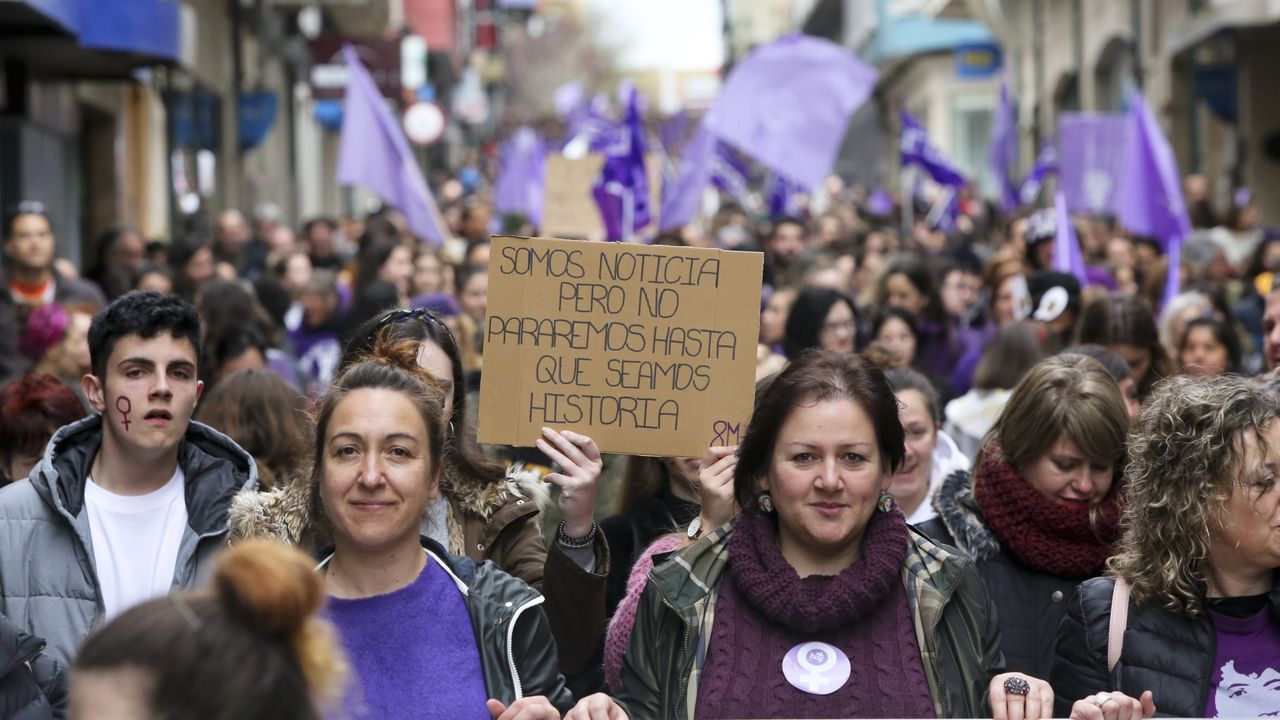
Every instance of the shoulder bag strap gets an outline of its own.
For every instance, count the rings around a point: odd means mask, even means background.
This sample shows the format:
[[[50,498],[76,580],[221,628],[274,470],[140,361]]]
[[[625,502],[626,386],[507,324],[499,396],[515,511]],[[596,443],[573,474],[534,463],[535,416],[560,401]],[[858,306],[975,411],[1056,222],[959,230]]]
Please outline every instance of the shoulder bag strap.
[[[1113,591],[1108,636],[1107,654],[1108,672],[1113,671],[1121,655],[1125,630],[1127,626],[1130,588],[1126,580],[1121,577],[1116,577]]]

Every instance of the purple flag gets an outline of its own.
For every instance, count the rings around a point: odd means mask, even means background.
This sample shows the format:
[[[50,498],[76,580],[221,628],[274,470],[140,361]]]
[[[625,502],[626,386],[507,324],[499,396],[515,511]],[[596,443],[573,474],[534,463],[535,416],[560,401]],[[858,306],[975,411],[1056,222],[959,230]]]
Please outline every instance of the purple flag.
[[[1056,148],[1050,143],[1043,146],[1030,172],[1021,185],[1018,192],[1022,204],[1031,204],[1036,200],[1047,176],[1058,172],[1058,162]]]
[[[597,95],[588,103],[583,103],[570,113],[565,141],[563,149],[568,152],[571,145],[581,145],[581,154],[605,152],[610,146],[618,142],[621,134],[621,125],[608,115],[609,101],[604,95]]]
[[[337,182],[342,185],[358,184],[370,190],[384,202],[400,211],[414,234],[435,245],[441,245],[445,238],[438,210],[425,182],[420,168],[399,125],[389,110],[376,86],[351,46],[346,44],[343,49],[348,75],[336,176]]]
[[[1058,185],[1064,192],[1069,211],[1099,214],[1114,213],[1126,150],[1126,117],[1121,114],[1093,114],[1065,113],[1060,116],[1058,127],[1059,164]]]
[[[773,171],[784,175],[807,189],[819,188],[833,166],[852,114],[865,103],[876,83],[877,73],[843,47],[821,38],[792,34],[756,49],[732,71],[710,117],[713,133]]]
[[[660,125],[659,132],[659,137],[665,151],[670,155],[675,153],[685,142],[687,134],[688,112],[683,108]]]
[[[1190,232],[1190,224],[1184,201],[1177,163],[1171,147],[1141,93],[1133,90],[1129,99],[1127,146],[1116,201],[1116,213],[1119,223],[1136,234],[1155,238],[1163,242],[1169,265],[1164,298],[1166,302],[1178,293],[1179,286],[1180,249],[1183,241]]]
[[[924,220],[927,227],[932,230],[948,231],[953,227],[959,214],[958,191],[957,186],[942,186]]]
[[[1014,179],[1017,165],[1018,147],[1016,112],[1010,97],[1007,81],[1001,85],[999,100],[993,123],[989,159],[1000,192],[1002,209],[1007,213],[1016,209],[1020,200],[1017,184]]]
[[[1052,261],[1052,270],[1072,274],[1078,279],[1082,288],[1089,284],[1082,253],[1067,206],[1064,193],[1060,190],[1055,193],[1055,214],[1054,243]]]
[[[546,143],[530,127],[521,127],[501,146],[499,171],[494,188],[494,207],[500,214],[518,213],[528,217],[535,227],[541,227],[544,192]]]
[[[678,175],[673,182],[664,183],[661,194],[660,229],[664,231],[685,226],[697,215],[703,190],[711,179],[715,148],[718,143],[703,121],[690,142],[686,144]]]
[[[963,174],[949,162],[945,156],[930,142],[927,134],[917,119],[903,109],[901,113],[901,126],[900,149],[902,166],[917,165],[923,168],[936,183],[956,188],[963,186],[967,181]]]
[[[560,86],[553,92],[553,103],[558,114],[562,117],[568,117],[581,106],[584,95],[584,88],[581,82],[574,80]]]
[[[646,146],[644,127],[641,116],[639,92],[633,87],[629,87],[626,117],[615,142],[607,148],[604,166],[593,188],[593,195],[599,208],[605,225],[607,238],[611,241],[629,240],[637,230],[650,224],[649,191],[645,164]]]
[[[747,161],[730,146],[722,142],[717,142],[715,152],[712,159],[712,167],[711,182],[718,190],[731,196],[739,203],[745,206],[748,202],[750,175],[750,167]]]
[[[663,184],[660,217],[662,231],[680,227],[691,221],[697,215],[703,191],[708,183],[745,206],[748,202],[749,166],[728,144],[718,141],[709,129],[704,118],[691,140],[685,144],[678,175],[671,181]]]
[[[794,216],[798,213],[795,195],[803,189],[797,184],[776,173],[773,178],[768,200],[769,214],[770,219],[775,220],[785,216]]]

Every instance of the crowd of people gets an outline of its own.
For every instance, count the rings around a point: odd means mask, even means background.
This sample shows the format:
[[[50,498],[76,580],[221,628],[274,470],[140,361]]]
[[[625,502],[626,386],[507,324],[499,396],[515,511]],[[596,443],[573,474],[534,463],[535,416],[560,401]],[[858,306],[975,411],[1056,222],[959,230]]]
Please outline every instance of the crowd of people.
[[[573,428],[545,428],[533,448],[481,446],[476,439],[490,232],[536,233],[522,217],[494,219],[485,190],[457,194],[442,210],[458,245],[438,249],[413,236],[394,209],[351,220],[311,219],[295,232],[265,207],[251,221],[235,209],[218,214],[211,235],[153,242],[131,227],[103,234],[82,270],[56,255],[56,227],[37,201],[5,212],[0,315],[0,718],[500,718],[1050,717],[1248,716],[1280,713],[1280,595],[1273,574],[1280,565],[1280,383],[1280,233],[1263,228],[1247,192],[1220,213],[1195,177],[1186,184],[1195,231],[1182,245],[1180,294],[1165,297],[1162,247],[1097,216],[1073,219],[1087,268],[1080,276],[1051,269],[1055,215],[1026,209],[1005,217],[970,196],[946,231],[928,226],[923,212],[871,212],[865,191],[833,180],[795,216],[755,217],[735,204],[653,243],[764,252],[754,411],[739,445],[709,447],[702,458],[611,456]]]

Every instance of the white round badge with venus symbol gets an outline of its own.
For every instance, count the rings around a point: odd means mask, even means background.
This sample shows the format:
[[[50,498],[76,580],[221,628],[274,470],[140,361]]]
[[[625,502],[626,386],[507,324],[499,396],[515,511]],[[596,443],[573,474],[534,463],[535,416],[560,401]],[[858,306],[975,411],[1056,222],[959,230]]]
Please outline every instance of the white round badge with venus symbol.
[[[837,648],[829,644],[815,641],[800,644],[790,649],[784,657],[782,665],[784,676],[791,685],[804,692],[817,695],[830,695],[845,685],[851,674],[851,665],[847,655]]]

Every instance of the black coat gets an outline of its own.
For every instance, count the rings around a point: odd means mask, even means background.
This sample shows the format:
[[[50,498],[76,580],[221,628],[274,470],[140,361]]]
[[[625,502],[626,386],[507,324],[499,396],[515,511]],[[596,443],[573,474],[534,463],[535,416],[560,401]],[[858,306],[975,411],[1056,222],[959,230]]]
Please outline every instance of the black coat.
[[[1082,578],[1063,578],[1024,565],[1002,549],[999,542],[983,522],[969,490],[968,473],[961,471],[945,478],[935,503],[940,515],[917,528],[936,542],[954,546],[971,557],[995,605],[1007,670],[1025,673],[1044,680],[1049,677],[1054,655],[1054,643],[1058,626],[1067,609],[1067,601]]]
[[[653,541],[665,534],[684,530],[699,513],[699,504],[680,499],[668,490],[651,498],[630,513],[610,516],[600,522],[600,526],[609,546],[611,559],[606,592],[606,616],[611,618],[619,603],[626,597],[626,586],[636,559]]]
[[[1155,604],[1135,605],[1131,603],[1120,657],[1114,670],[1109,672],[1107,666],[1108,636],[1114,579],[1097,578],[1083,583],[1069,601],[1067,614],[1059,629],[1056,644],[1056,658],[1050,680],[1054,690],[1056,715],[1066,717],[1074,701],[1102,691],[1120,691],[1137,699],[1145,690],[1151,690],[1158,716],[1196,717],[1204,715],[1217,651],[1217,634],[1208,615],[1193,617],[1172,612]],[[1280,588],[1279,584],[1270,592],[1270,608],[1280,618]]]
[[[44,720],[64,718],[66,710],[66,681],[64,668],[42,652],[45,641],[24,632],[0,614],[0,717],[9,720]]]

